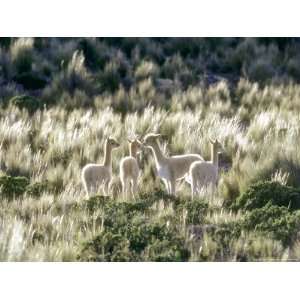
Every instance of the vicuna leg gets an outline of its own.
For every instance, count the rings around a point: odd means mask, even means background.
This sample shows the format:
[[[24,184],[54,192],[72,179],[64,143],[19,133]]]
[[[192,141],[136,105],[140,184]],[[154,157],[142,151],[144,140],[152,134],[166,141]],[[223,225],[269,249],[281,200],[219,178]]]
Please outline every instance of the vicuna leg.
[[[169,181],[170,187],[170,194],[175,196],[175,189],[176,185],[175,187],[176,183],[175,180],[171,180]]]
[[[121,177],[122,191],[123,198],[125,198],[126,194],[126,183],[124,179],[122,178]]]
[[[94,196],[97,192],[97,185],[95,181],[92,181],[88,184],[89,196],[90,197]]]
[[[123,182],[122,186],[123,196],[124,199],[128,199],[129,195],[129,187],[130,183],[129,181],[125,179]]]
[[[89,197],[89,189],[85,180],[83,181],[84,191],[85,189],[87,200]]]
[[[105,181],[104,183],[103,190],[105,196],[108,196],[109,192],[109,181]]]
[[[137,192],[137,180],[136,179],[132,179],[131,186],[131,190],[133,198],[134,198]]]
[[[196,181],[194,177],[195,176],[192,176],[191,181],[191,197],[193,201],[195,194],[196,196],[196,187],[197,189],[196,185]]]
[[[163,179],[163,181],[164,183],[168,194],[170,194],[169,182],[165,179]]]

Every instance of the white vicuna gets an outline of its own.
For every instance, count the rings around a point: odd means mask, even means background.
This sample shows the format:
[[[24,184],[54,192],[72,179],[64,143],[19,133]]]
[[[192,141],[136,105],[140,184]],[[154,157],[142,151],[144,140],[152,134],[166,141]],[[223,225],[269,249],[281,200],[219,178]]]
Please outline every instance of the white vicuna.
[[[203,161],[203,159],[200,155],[196,154],[191,154],[179,155],[168,157],[163,154],[158,143],[158,138],[162,135],[150,133],[145,136],[143,140],[143,145],[151,149],[153,153],[155,160],[156,167],[158,176],[163,180],[166,187],[168,193],[174,195],[176,194],[176,181],[185,178],[188,174],[190,166],[193,162],[198,161]]]
[[[120,163],[120,179],[122,184],[122,188],[123,196],[126,197],[128,196],[129,187],[131,184],[131,191],[133,198],[137,191],[138,180],[139,174],[139,168],[137,160],[137,153],[139,149],[140,149],[142,144],[141,143],[138,139],[133,139],[135,140],[128,140],[129,144],[129,156],[123,158]]]
[[[119,147],[119,143],[117,143],[114,139],[109,137],[105,140],[104,153],[104,158],[102,164],[88,164],[83,168],[82,173],[82,181],[88,197],[97,192],[102,185],[103,189],[104,195],[108,195],[109,186],[112,176],[112,150]]]
[[[197,191],[199,193],[203,187],[207,187],[211,184],[213,190],[217,184],[218,178],[219,160],[219,156],[218,149],[221,145],[218,140],[214,141],[210,139],[211,147],[211,161],[197,161],[192,163],[190,167],[189,173],[189,177],[191,185],[191,189],[192,199],[196,195]]]

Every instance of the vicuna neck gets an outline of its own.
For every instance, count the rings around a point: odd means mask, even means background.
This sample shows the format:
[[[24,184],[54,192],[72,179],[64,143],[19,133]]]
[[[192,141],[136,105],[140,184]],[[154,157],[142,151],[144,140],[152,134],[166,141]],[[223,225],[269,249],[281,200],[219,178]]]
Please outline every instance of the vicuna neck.
[[[217,146],[216,144],[212,144],[211,147],[211,156],[212,162],[218,169],[219,159],[217,150]]]
[[[129,152],[131,157],[132,157],[136,158],[137,156],[137,150],[136,146],[132,143],[130,143]]]
[[[103,165],[108,167],[111,166],[111,152],[112,150],[109,145],[107,141],[105,143],[104,152],[104,156]]]
[[[156,165],[160,165],[164,163],[166,159],[165,155],[162,152],[157,142],[155,142],[152,146],[151,144],[151,149],[154,155],[155,161],[156,161]]]

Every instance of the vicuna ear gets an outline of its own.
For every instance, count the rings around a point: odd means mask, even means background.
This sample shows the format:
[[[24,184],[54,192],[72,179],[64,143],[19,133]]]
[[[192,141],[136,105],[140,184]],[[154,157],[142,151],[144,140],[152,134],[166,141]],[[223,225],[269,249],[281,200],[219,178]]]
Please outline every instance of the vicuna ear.
[[[209,136],[209,139],[210,143],[214,144],[216,141],[212,140]]]

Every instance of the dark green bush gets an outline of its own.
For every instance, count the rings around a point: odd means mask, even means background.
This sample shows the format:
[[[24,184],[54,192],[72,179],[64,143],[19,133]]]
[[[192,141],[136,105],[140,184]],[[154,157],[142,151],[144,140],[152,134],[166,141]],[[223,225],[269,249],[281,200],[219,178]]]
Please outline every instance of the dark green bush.
[[[151,207],[155,202],[152,195],[146,195],[145,199],[141,199],[134,203],[123,202],[119,203],[107,198],[99,196],[92,197],[83,203],[91,212],[95,212],[100,207],[102,211],[95,223],[104,225],[103,231],[96,237],[92,240],[85,242],[82,246],[77,259],[84,261],[182,261],[187,260],[189,256],[189,252],[186,247],[183,238],[174,224],[170,224],[167,226],[165,220],[161,220],[158,222],[149,223],[147,215],[151,212]]]
[[[184,243],[183,239],[178,238],[174,237],[171,241],[169,240],[157,240],[149,246],[147,247],[146,252],[146,261],[167,262],[179,262],[188,261],[190,254],[189,250],[185,247],[184,248]]]
[[[110,232],[102,232],[90,241],[85,242],[77,258],[81,261],[90,261],[88,262],[95,261],[93,262],[100,261],[131,261],[131,254],[127,249],[128,247],[126,239],[122,235],[118,234],[114,234]]]
[[[33,97],[25,95],[18,95],[20,96],[16,96],[10,99],[9,102],[14,105],[21,109],[25,109],[29,112],[32,113],[38,109],[41,109],[42,107],[42,102],[37,99]]]
[[[240,222],[236,221],[232,221],[232,222],[225,223],[221,223],[215,226],[213,226],[209,233],[209,234],[214,242],[215,242],[217,246],[216,253],[216,259],[222,261],[226,261],[227,259],[230,255],[233,242],[239,238],[241,234],[242,230],[242,225]]]
[[[99,52],[97,51],[96,42],[97,41],[93,40],[87,38],[83,38],[78,42],[78,46],[79,50],[83,51],[83,52],[85,58],[85,62],[88,68],[94,71],[96,71],[103,68],[105,64],[105,63],[109,58],[109,56],[105,48],[101,49],[103,51]]]
[[[178,211],[186,212],[186,224],[190,225],[195,224],[202,224],[204,221],[205,216],[208,211],[209,206],[208,203],[201,199],[199,199],[191,201],[189,199],[186,201],[181,201],[177,208],[177,212]]]
[[[251,185],[248,190],[243,193],[240,197],[238,197],[231,207],[235,210],[241,209],[244,210],[251,210],[264,207],[269,201],[272,205],[283,206],[288,208],[291,210],[300,209],[300,189],[288,186],[283,185],[278,182],[274,182],[269,181],[265,182],[261,182]]]
[[[18,74],[14,77],[14,81],[21,85],[26,89],[30,90],[34,90],[41,89],[45,87],[47,83],[47,80],[37,74],[36,74],[32,72],[25,72],[23,73]]]
[[[93,196],[88,199],[83,201],[83,206],[85,207],[91,212],[95,211],[96,209],[106,207],[104,206],[108,204],[106,203],[110,200],[109,197],[100,195],[97,195]]]
[[[184,243],[184,239],[173,229],[168,229],[164,224],[148,224],[143,218],[137,221],[135,220],[120,228],[113,227],[103,231],[96,237],[90,241],[84,242],[77,258],[82,261],[184,261],[188,260],[190,254]]]
[[[101,74],[99,77],[100,87],[101,85],[101,90],[104,92],[110,92],[112,93],[116,91],[119,87],[121,81],[121,77],[118,71],[118,66],[114,63],[110,63],[105,66],[105,70]]]
[[[300,229],[300,211],[292,212],[286,207],[278,207],[270,202],[262,208],[258,208],[251,211],[247,213],[244,219],[243,224],[243,228],[248,231],[255,230],[266,234],[277,240],[280,240],[284,245],[288,245],[294,240],[297,233]]]
[[[85,242],[79,254],[78,259],[84,261],[141,261],[145,260],[156,261],[180,261],[188,259],[188,251],[184,245],[183,239],[176,237],[176,232],[170,231],[163,224],[147,224],[143,218],[133,220],[121,225],[117,224],[112,225],[91,241]]]
[[[28,195],[35,197],[40,197],[43,193],[51,190],[51,184],[47,179],[46,181],[40,182],[36,182],[31,184],[27,186],[26,191]]]
[[[10,37],[0,37],[0,47],[6,48],[10,48],[9,47],[12,41],[12,38]]]
[[[262,59],[259,60],[250,64],[249,68],[247,70],[247,76],[248,76],[250,80],[263,83],[270,80],[272,78],[276,75],[276,70],[274,66],[269,62],[262,58]]]
[[[16,73],[18,74],[26,72],[30,72],[32,69],[33,58],[33,54],[31,50],[29,49],[23,49],[23,50],[19,52],[18,56],[14,59],[14,65],[16,69]]]
[[[29,184],[29,180],[25,177],[14,177],[5,175],[0,177],[0,189],[1,195],[9,198],[16,197],[23,195],[25,193],[26,189]]]
[[[37,231],[34,231],[33,235],[32,233],[32,240],[31,240],[33,244],[33,245],[37,243],[43,243],[45,240],[45,234],[42,233]]]

